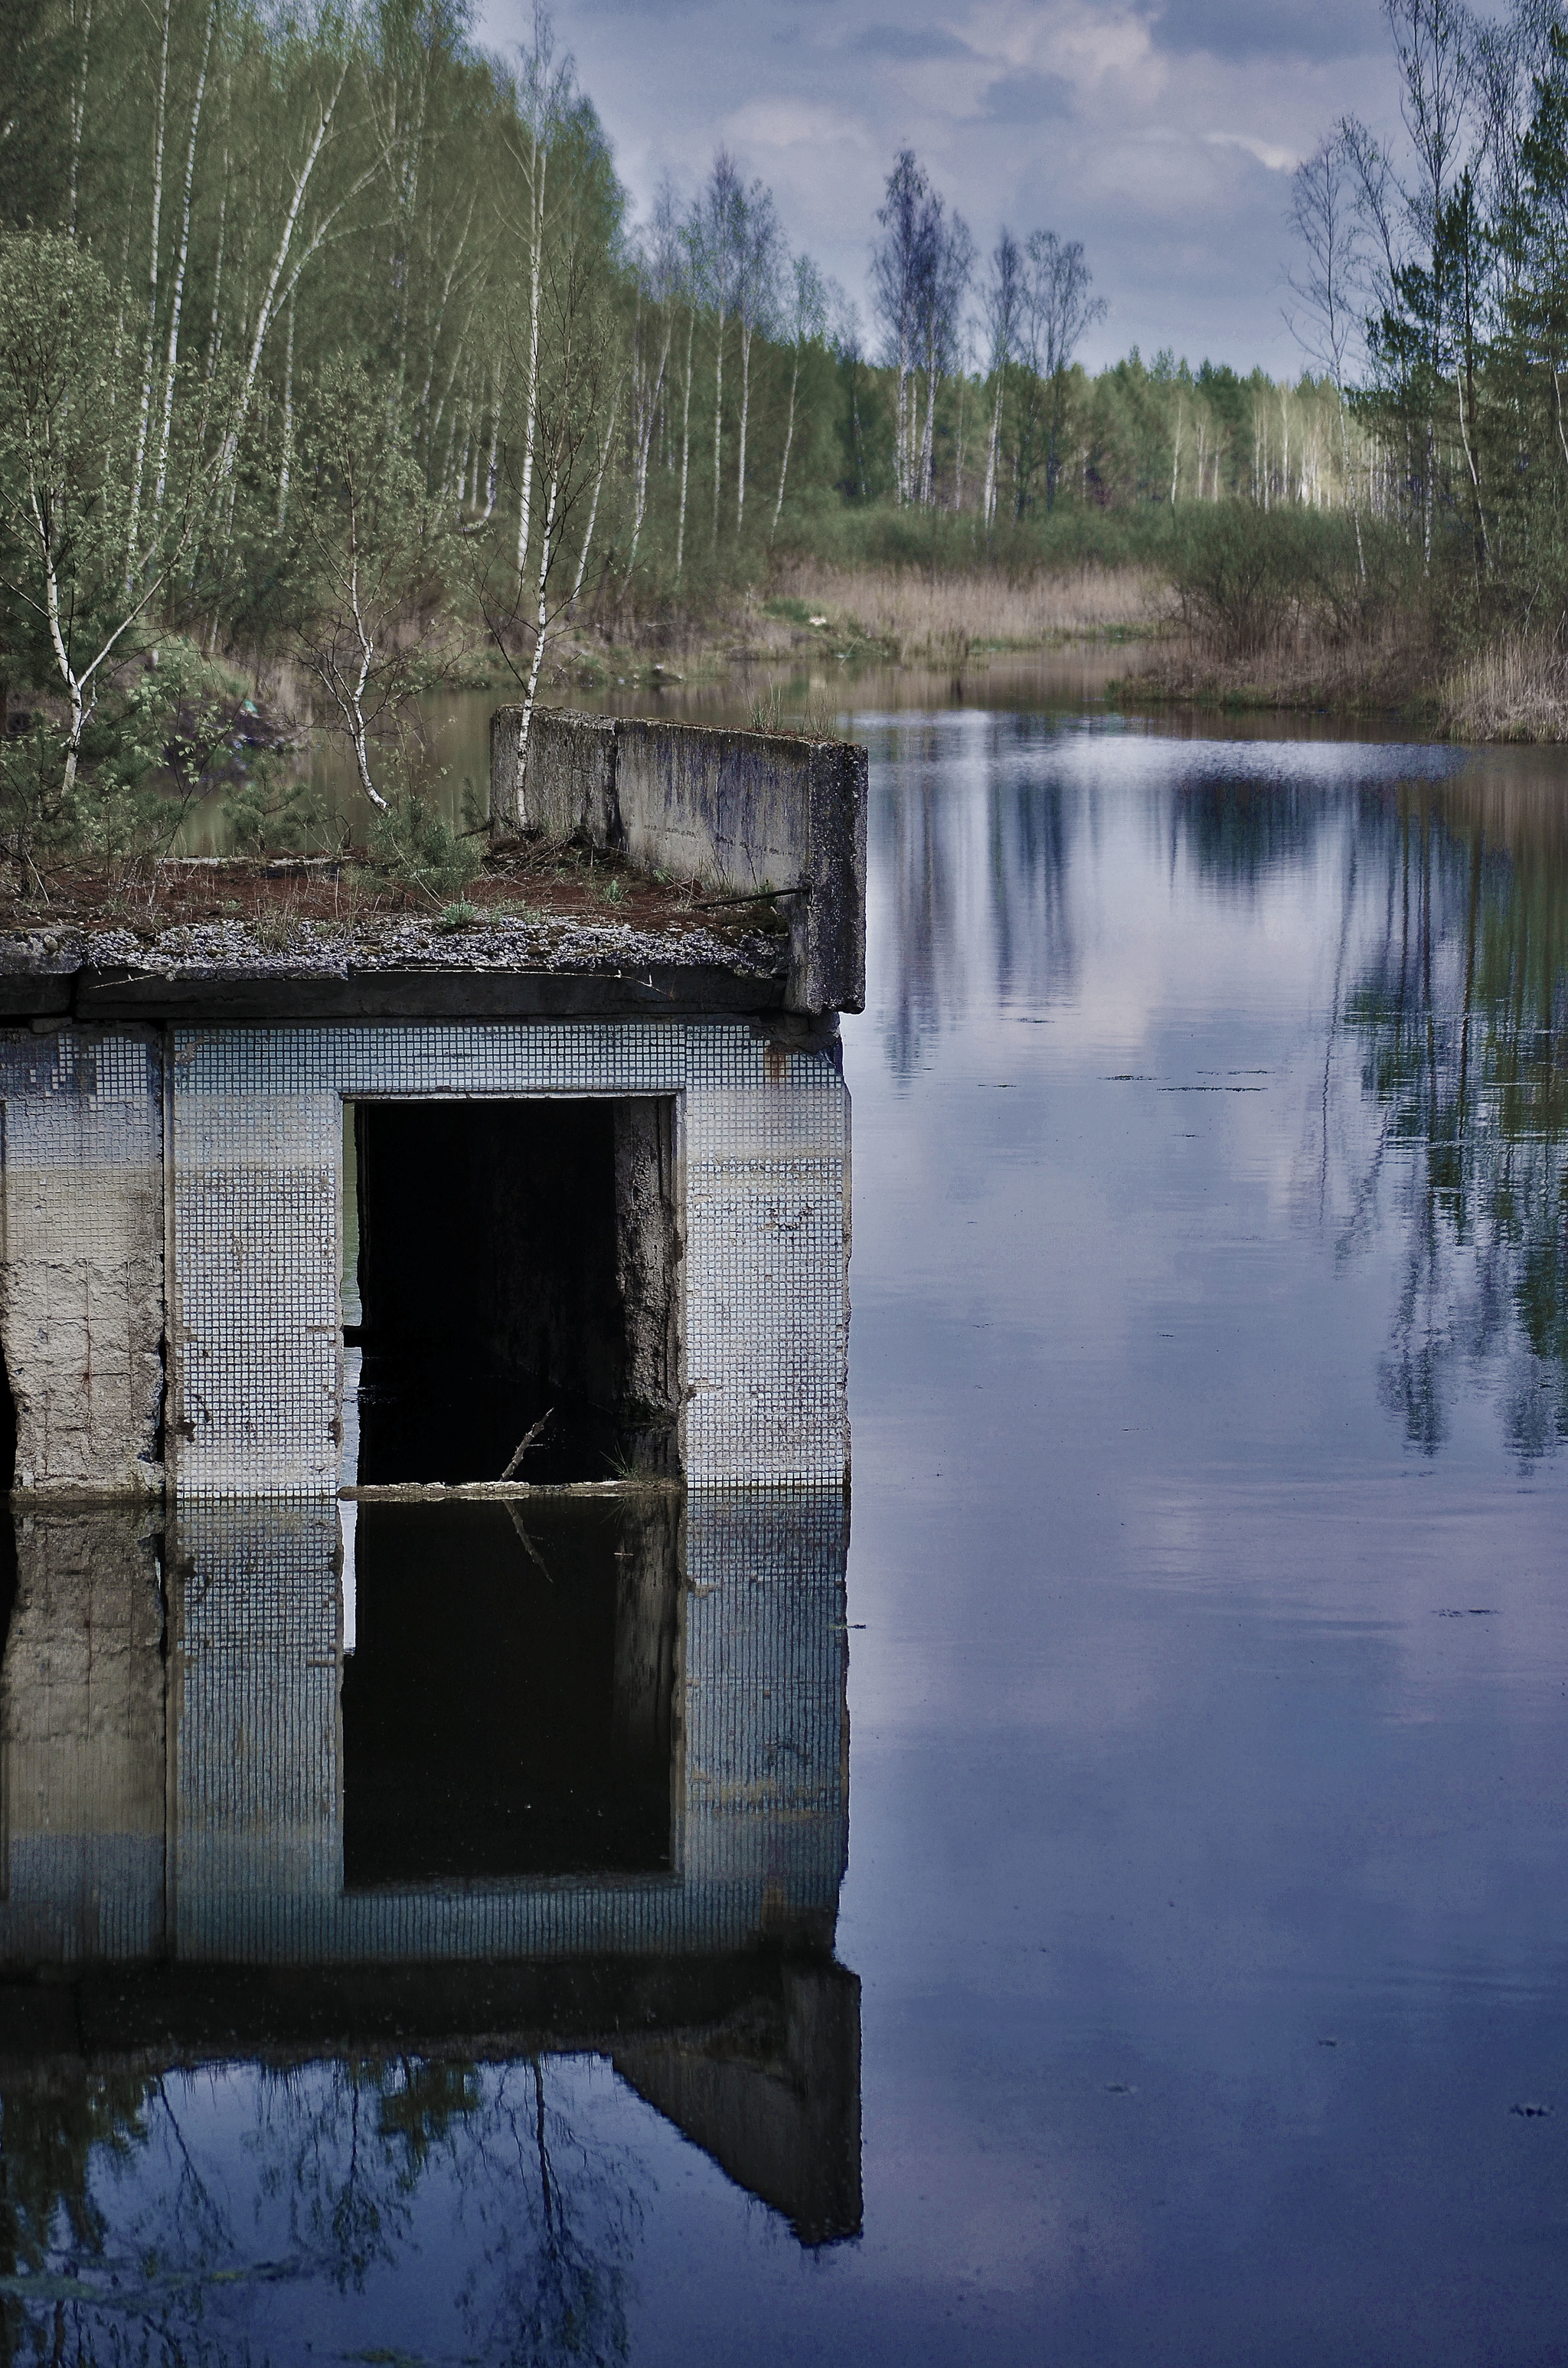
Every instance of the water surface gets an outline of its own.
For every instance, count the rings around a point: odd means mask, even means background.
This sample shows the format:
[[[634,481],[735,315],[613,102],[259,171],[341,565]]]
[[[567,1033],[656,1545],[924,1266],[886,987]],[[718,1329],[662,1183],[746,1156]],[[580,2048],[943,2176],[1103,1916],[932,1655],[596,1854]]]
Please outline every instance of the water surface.
[[[872,780],[869,1002],[844,1031],[855,1109],[854,1501],[846,1574],[817,1513],[763,1550],[735,1531],[682,1601],[770,1644],[736,1733],[761,1770],[799,1763],[733,1876],[753,1918],[733,1993],[699,1996],[704,1951],[674,1941],[650,1997],[657,2061],[566,2038],[559,1993],[534,2007],[553,2044],[516,2044],[528,1999],[464,2010],[462,1983],[400,2043],[390,2008],[341,2039],[213,2042],[5,2092],[4,2151],[43,2182],[22,2243],[14,2179],[4,2305],[17,2349],[51,2356],[951,2362],[1551,2362],[1568,2325],[1564,1490],[1568,1484],[1568,810],[1557,756],[1164,734],[1088,715],[959,710],[863,715]],[[443,1597],[486,1660],[483,1705],[566,1616],[512,1534],[442,1547]],[[530,1840],[529,1795],[446,1871],[409,1824],[432,1918],[559,1852],[597,1799],[580,1785]],[[355,1667],[317,1656],[355,1751],[379,1604],[403,1624],[397,1681],[418,1691],[417,1570],[405,1544],[358,1568]],[[618,1555],[603,1543],[570,1650],[607,1723],[619,1716]],[[664,1827],[604,1841],[618,1900],[663,1879]],[[261,1541],[246,1565],[288,1591],[298,1543]],[[362,1912],[403,1841],[369,1831]],[[847,1868],[836,1782],[840,1704],[849,1715]],[[639,1796],[674,1748],[643,1717]],[[274,1804],[302,1865],[302,1793]],[[794,2153],[757,2152],[758,2097]],[[844,1983],[858,1977],[859,2052],[851,2064]],[[805,1803],[814,1856],[790,1857]]]

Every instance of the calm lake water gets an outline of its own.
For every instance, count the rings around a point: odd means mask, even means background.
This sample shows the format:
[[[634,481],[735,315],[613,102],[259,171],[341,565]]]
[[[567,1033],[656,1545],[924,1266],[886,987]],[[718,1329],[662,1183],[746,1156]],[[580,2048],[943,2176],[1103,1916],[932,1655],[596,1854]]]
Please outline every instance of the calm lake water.
[[[812,1933],[785,2000],[736,2009],[698,2073],[607,2054],[209,2041],[5,2089],[1,2304],[16,2355],[69,2359],[1152,2363],[1542,2363],[1568,2360],[1568,758],[1327,741],[1173,736],[1083,713],[955,711],[858,716],[872,754],[870,991],[843,1036],[855,1110],[854,1507],[847,1552],[813,1530],[821,1580],[754,1713],[784,1753],[811,1733]],[[488,1727],[528,1684],[528,1631],[591,1679],[628,1619],[615,1540],[389,1531],[371,1554],[362,1518],[344,1699],[350,1847],[397,1860],[399,1832],[355,1833],[354,1770],[387,1752],[386,1704],[439,1696]],[[551,1793],[545,1833],[499,1819],[479,1876],[591,1861],[587,1777]],[[619,1858],[652,1883],[667,1859],[656,1722],[615,1694],[649,1808]],[[736,2080],[747,2069],[801,2112],[771,2155]],[[438,1571],[454,1641],[416,1651],[421,1569]],[[295,1543],[260,1540],[248,1565],[286,1589]],[[712,1586],[741,1585],[761,1548],[719,1545]],[[847,1867],[835,1703],[847,1661]],[[858,2087],[845,2045],[847,1975],[860,1982]],[[404,1869],[460,1890],[473,1866]],[[28,1682],[14,1621],[6,1683]],[[635,1618],[658,1630],[657,1574]]]

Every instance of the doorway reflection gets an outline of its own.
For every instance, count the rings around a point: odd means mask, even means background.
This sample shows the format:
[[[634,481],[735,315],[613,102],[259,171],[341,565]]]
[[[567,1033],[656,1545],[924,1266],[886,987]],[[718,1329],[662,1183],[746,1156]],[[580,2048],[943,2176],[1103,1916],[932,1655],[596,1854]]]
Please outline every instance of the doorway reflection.
[[[499,2130],[531,2134],[510,2176],[546,2180],[529,2278],[543,2277],[567,2211],[559,2099],[608,2081],[633,2117],[650,2107],[812,2247],[860,2226],[858,1983],[833,1956],[847,1833],[846,1508],[828,1493],[697,1497],[360,1506],[354,1649],[346,1653],[338,1513],[335,1503],[183,1506],[165,1533],[145,1513],[59,1511],[16,1517],[17,1578],[0,1684],[6,1889],[0,1903],[0,2097],[9,2200],[0,2223],[0,2305],[24,2346],[51,2316],[67,2270],[89,2357],[99,2313],[123,2325],[127,2293],[178,2341],[184,2309],[211,2311],[215,2270],[245,2283],[282,2198],[291,2194],[286,2286],[342,2278],[335,2248],[367,2214],[392,2267],[415,2238],[419,2187],[504,2210]],[[572,2141],[597,2236],[636,2222],[623,2148],[598,2157],[581,2134]],[[153,2226],[161,2229],[156,2295],[137,2263]]]

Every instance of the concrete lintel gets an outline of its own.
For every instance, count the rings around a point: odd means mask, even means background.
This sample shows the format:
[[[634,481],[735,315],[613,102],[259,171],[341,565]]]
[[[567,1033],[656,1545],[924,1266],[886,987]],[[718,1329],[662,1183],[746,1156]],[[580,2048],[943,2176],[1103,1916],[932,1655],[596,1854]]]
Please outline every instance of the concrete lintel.
[[[748,1016],[783,1008],[786,980],[748,976],[714,965],[669,964],[633,971],[569,972],[478,970],[376,972],[346,976],[259,973],[225,978],[83,968],[69,1011],[83,1019],[101,1022],[174,1019],[191,1024],[353,1023],[365,1020],[404,1019]]]

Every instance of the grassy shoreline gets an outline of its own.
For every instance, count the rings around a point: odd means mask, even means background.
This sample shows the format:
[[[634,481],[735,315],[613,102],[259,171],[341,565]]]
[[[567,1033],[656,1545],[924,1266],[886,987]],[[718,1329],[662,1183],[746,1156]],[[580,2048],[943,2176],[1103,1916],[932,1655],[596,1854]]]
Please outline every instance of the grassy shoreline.
[[[621,640],[585,623],[563,627],[547,651],[540,693],[551,705],[624,692],[690,694],[773,684],[785,669],[824,680],[879,668],[926,675],[974,690],[994,662],[1127,651],[1127,670],[1104,676],[1096,694],[1130,712],[1314,714],[1346,722],[1397,722],[1425,737],[1547,745],[1568,740],[1568,661],[1547,639],[1499,635],[1470,650],[1442,643],[1424,604],[1389,602],[1365,622],[1335,632],[1301,615],[1243,650],[1229,645],[1223,620],[1195,612],[1165,568],[1142,560],[1085,562],[1014,573],[1002,568],[817,563],[797,557],[779,563],[768,583],[741,591],[703,612],[668,616]],[[283,670],[260,668],[259,689],[270,714],[301,734],[312,728],[301,685]],[[451,689],[520,697],[513,674],[491,653],[460,666]]]

